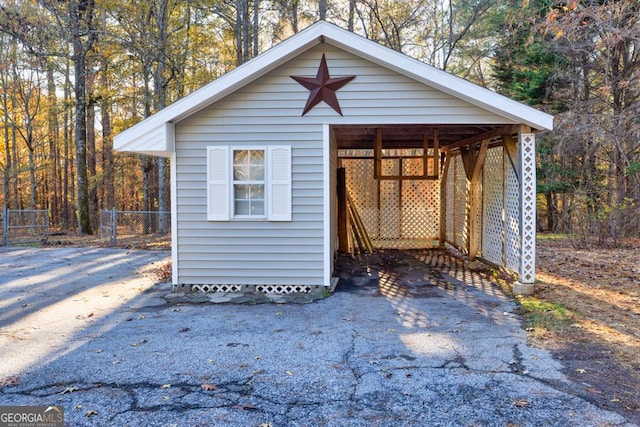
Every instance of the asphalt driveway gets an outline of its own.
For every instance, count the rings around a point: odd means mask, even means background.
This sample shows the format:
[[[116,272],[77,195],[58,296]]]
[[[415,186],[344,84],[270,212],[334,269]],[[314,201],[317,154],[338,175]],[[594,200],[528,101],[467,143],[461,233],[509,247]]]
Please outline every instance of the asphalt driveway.
[[[629,426],[621,416],[601,410],[572,394],[572,384],[560,373],[561,365],[546,352],[528,346],[513,303],[489,282],[463,270],[454,286],[413,287],[415,292],[394,292],[393,279],[380,270],[380,289],[372,291],[366,284],[348,283],[328,298],[308,304],[212,305],[167,304],[163,296],[171,291],[170,284],[158,284],[154,270],[169,260],[169,253],[85,248],[39,249],[27,248],[0,248],[0,405],[62,405],[69,425],[124,426],[535,426]],[[418,278],[415,263],[406,268]]]

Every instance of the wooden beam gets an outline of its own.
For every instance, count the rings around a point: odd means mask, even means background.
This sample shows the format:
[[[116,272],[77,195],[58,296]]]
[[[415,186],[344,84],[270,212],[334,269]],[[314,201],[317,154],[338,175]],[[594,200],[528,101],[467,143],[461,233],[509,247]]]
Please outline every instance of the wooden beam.
[[[429,136],[426,132],[423,136],[423,176],[427,176],[429,175],[428,171],[429,159],[428,153],[429,147]]]
[[[468,207],[469,205],[468,220],[469,227],[468,246],[468,256],[470,260],[474,260],[477,256],[479,245],[478,237],[479,227],[479,190],[479,180],[467,182],[469,190],[468,196],[469,200]]]
[[[512,167],[519,182],[521,181],[520,172],[520,164],[516,144],[516,139],[510,134],[502,135],[504,151]]]
[[[378,179],[382,174],[382,129],[377,127],[374,143],[374,179]]]
[[[347,201],[346,178],[346,168],[337,168],[337,193],[338,215],[338,231],[339,251],[343,253],[349,253],[349,246],[348,227],[349,223]]]
[[[486,156],[488,149],[489,142],[490,141],[486,140],[482,142],[474,160],[473,172],[471,178],[472,182],[478,181],[481,171],[485,161]]]
[[[481,142],[486,139],[490,139],[506,134],[512,134],[518,132],[519,127],[516,125],[508,125],[475,135],[445,146],[443,150],[451,151],[457,148],[473,145]]]
[[[448,196],[446,191],[447,187],[447,183],[448,171],[450,166],[451,160],[451,156],[447,154],[444,160],[443,165],[442,178],[440,182],[440,229],[439,244],[442,248],[444,246],[446,239],[446,205]]]
[[[475,162],[475,154],[472,148],[468,147],[460,147],[460,151],[466,177],[470,182]]]
[[[439,177],[440,167],[440,159],[439,136],[439,131],[438,129],[434,129],[434,144],[433,150],[434,150],[433,154],[434,162],[434,175],[437,177],[435,178]]]
[[[469,173],[467,173],[467,184],[468,188],[469,208],[467,220],[469,225],[468,248],[469,258],[472,260],[476,258],[479,248],[479,242],[478,238],[479,234],[480,222],[479,217],[481,212],[480,199],[480,185],[479,183],[480,173],[484,164],[489,143],[489,140],[483,140],[479,148],[474,147],[468,150],[469,162]]]

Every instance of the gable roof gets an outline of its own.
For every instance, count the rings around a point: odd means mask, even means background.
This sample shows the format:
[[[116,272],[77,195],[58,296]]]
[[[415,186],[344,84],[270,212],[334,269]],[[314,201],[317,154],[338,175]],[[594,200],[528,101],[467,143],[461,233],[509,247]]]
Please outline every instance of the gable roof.
[[[212,104],[262,76],[312,47],[322,43],[327,43],[451,95],[510,120],[530,126],[536,130],[553,129],[553,116],[518,102],[431,66],[325,21],[320,21],[316,23],[210,83],[195,91],[115,136],[114,141],[114,150],[129,151],[155,155],[166,156],[173,152],[172,124]]]

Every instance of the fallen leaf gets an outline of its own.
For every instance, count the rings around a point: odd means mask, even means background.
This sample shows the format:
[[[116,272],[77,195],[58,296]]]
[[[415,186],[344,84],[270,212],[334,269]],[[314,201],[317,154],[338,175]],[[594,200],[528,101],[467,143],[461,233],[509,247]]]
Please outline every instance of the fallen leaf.
[[[514,402],[514,406],[522,408],[525,408],[529,406],[531,402],[525,399],[519,399]]]
[[[19,380],[18,376],[10,376],[12,377],[8,377],[0,381],[0,387],[11,386],[15,386],[19,384]]]
[[[284,372],[286,373],[285,374],[290,376],[294,376],[294,373],[292,371],[288,370]]]
[[[63,391],[62,391],[57,394],[62,395],[69,393],[73,393],[71,392],[77,391],[80,389],[78,388],[73,386],[65,388]]]
[[[96,410],[92,409],[90,410],[88,410],[85,414],[86,417],[91,417],[95,415],[98,415],[98,412]]]
[[[201,385],[201,389],[204,391],[212,391],[217,390],[217,386],[210,384],[206,383]]]

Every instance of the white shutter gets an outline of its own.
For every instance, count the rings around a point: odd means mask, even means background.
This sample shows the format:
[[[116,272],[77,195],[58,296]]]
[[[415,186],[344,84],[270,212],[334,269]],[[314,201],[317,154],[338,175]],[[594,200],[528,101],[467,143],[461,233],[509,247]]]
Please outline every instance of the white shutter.
[[[270,146],[268,149],[268,178],[267,183],[269,191],[268,194],[268,207],[267,216],[269,221],[292,221],[292,211],[291,158],[291,146]]]
[[[209,146],[207,149],[207,219],[211,221],[228,221],[230,218],[230,196],[229,198],[230,185],[229,181],[230,175],[229,171],[230,165],[228,146]]]

